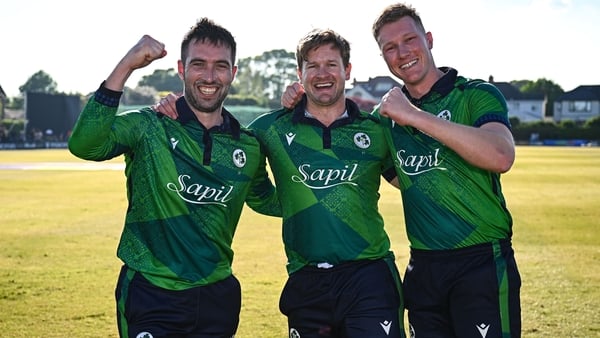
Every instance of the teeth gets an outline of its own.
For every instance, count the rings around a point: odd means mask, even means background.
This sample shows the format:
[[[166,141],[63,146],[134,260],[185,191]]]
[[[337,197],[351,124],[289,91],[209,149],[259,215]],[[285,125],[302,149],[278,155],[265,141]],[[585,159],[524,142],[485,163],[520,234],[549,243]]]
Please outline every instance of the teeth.
[[[409,68],[410,67],[416,63],[417,61],[418,60],[414,60],[410,62],[401,66],[400,68],[403,69]]]
[[[327,83],[325,84],[316,84],[315,87],[319,88],[330,87],[334,84],[330,83]]]
[[[215,93],[217,89],[213,87],[199,87],[200,92],[203,94],[210,95]]]

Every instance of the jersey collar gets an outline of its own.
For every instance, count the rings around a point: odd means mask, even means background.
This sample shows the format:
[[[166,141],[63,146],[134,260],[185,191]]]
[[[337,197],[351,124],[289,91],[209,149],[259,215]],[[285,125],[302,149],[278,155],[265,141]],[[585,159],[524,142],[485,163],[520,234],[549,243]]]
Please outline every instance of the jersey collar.
[[[456,80],[458,75],[457,70],[453,68],[449,67],[439,67],[438,69],[444,73],[442,77],[437,80],[435,84],[431,87],[430,91],[419,99],[413,98],[408,91],[404,85],[402,88],[402,90],[412,103],[418,106],[424,102],[426,102],[432,97],[436,98],[440,96],[443,97],[447,95],[454,89]]]
[[[223,106],[221,112],[223,119],[223,123],[210,129],[212,131],[227,133],[231,134],[237,141],[240,137],[240,132],[241,126],[238,120]],[[176,100],[176,107],[178,114],[177,120],[182,124],[186,124],[192,121],[195,121],[202,125],[197,119],[194,113],[189,106],[187,102],[183,96],[182,96]]]
[[[307,99],[306,94],[303,94],[301,101],[294,107],[292,121],[294,124],[299,123],[303,123],[314,124],[314,120],[315,121],[319,122],[314,118],[307,115],[306,107],[307,103]],[[360,110],[355,102],[351,100],[346,98],[346,110],[343,116],[342,116],[336,120],[335,124],[341,121],[346,121],[351,122],[355,120],[360,114]]]

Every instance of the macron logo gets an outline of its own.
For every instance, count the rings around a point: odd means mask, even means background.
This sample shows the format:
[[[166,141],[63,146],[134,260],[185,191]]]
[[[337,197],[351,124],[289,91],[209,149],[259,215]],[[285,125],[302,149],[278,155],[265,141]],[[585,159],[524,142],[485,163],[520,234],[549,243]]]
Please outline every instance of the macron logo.
[[[483,338],[485,338],[487,334],[488,330],[490,326],[489,324],[487,325],[482,323],[478,325],[476,325],[476,326],[480,333],[482,337]]]
[[[294,134],[290,132],[286,134],[286,137],[288,145],[291,145],[292,142],[296,135],[297,134]]]
[[[172,144],[172,148],[174,151],[176,147],[179,141],[179,140],[174,139],[176,138],[170,138],[171,146]]]
[[[391,326],[392,322],[390,321],[385,320],[385,321],[380,323],[381,327],[382,327],[386,334],[387,335],[389,335],[389,333]]]

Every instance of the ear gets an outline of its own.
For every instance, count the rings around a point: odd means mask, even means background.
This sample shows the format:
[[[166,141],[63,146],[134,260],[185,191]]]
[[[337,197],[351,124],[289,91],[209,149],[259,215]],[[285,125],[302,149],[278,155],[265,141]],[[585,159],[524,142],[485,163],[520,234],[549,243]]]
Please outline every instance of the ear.
[[[427,32],[426,35],[426,39],[428,44],[428,48],[431,49],[433,48],[433,37],[431,32]]]
[[[352,64],[350,63],[348,63],[347,67],[345,69],[345,80],[350,80],[351,71],[352,67]]]
[[[233,65],[232,68],[232,82],[235,78],[237,73],[238,67],[237,65]]]
[[[183,82],[184,78],[184,70],[185,70],[183,62],[180,60],[178,60],[178,73],[179,77]]]

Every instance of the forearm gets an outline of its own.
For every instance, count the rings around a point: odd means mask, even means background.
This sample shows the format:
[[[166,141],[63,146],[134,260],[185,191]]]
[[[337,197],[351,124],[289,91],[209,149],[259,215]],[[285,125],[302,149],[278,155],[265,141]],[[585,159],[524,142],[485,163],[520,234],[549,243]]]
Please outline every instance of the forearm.
[[[429,135],[447,146],[463,158],[464,160],[477,167],[494,172],[501,173],[506,172],[511,168],[515,158],[515,149],[512,135],[507,127],[500,123],[496,122],[487,123],[481,127],[475,127],[463,125],[447,121],[430,114],[421,114],[415,120],[412,125],[416,128]]]
[[[105,84],[104,84],[106,88],[115,91],[122,92],[128,79],[134,71],[132,68],[122,61],[113,69],[113,70],[110,74],[106,79]]]
[[[118,105],[118,99],[120,95],[111,97],[108,91],[99,89],[87,103],[80,115],[74,127],[68,142],[69,149],[73,155],[83,159],[99,161],[114,157],[113,152],[116,146],[114,141],[112,141],[110,136],[113,128]],[[98,100],[97,95],[103,98],[101,103]],[[107,104],[107,100],[114,103],[114,105]]]
[[[260,165],[256,175],[253,179],[253,181],[246,199],[246,204],[255,211],[264,215],[282,217],[282,211],[281,204],[278,198],[275,187],[266,169],[266,162],[264,157],[262,157]]]

